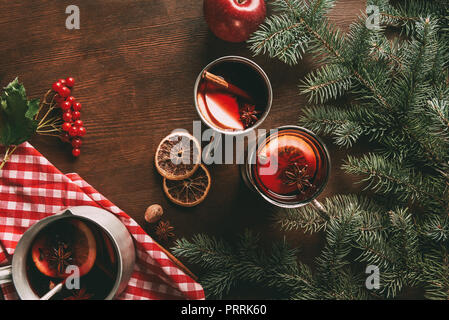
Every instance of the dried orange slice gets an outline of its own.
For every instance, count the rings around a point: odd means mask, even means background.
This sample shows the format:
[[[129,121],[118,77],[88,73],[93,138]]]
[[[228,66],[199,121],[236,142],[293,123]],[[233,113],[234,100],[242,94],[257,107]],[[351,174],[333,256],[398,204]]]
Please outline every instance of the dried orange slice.
[[[163,139],[157,149],[155,156],[155,163],[157,171],[165,178],[172,180],[182,180],[187,178],[194,174],[194,172],[198,169],[201,159],[201,148],[197,139],[188,133],[184,132],[174,132]]]
[[[181,206],[188,207],[192,207],[197,205],[204,201],[208,194],[211,186],[211,177],[209,172],[205,166],[202,163],[192,176],[186,179],[175,181],[164,178],[163,183],[163,189],[169,199],[173,202]]]

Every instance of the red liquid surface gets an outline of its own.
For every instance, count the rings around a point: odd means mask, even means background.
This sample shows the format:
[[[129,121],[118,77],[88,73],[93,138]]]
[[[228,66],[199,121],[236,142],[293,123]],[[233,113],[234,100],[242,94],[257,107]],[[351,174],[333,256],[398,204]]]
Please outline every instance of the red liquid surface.
[[[255,165],[252,166],[252,174],[254,178],[254,182],[259,191],[276,201],[284,203],[299,203],[306,202],[313,198],[316,194],[322,190],[327,179],[328,171],[328,165],[327,154],[324,148],[314,137],[307,133],[294,129],[281,129],[278,133],[267,138],[257,149],[257,159]],[[299,188],[294,179],[289,179],[286,175],[287,171],[292,172],[296,167],[304,171],[304,175],[308,183]]]
[[[246,101],[242,98],[238,98],[232,90],[223,88],[206,79],[202,79],[199,84],[197,90],[197,101],[198,107],[205,121],[213,127],[223,130],[232,131],[241,131],[246,129],[245,124],[241,119],[241,112],[246,103],[255,107],[258,120],[262,116],[268,104],[269,98],[267,84],[260,74],[251,67],[244,63],[233,61],[223,61],[211,67],[207,71],[222,78],[229,83],[243,91],[250,97],[252,101]],[[251,127],[254,123],[248,125]]]
[[[309,144],[300,137],[292,136],[282,136],[277,139],[267,144],[259,151],[259,155],[263,155],[265,157],[258,157],[257,169],[257,173],[261,181],[266,188],[277,194],[285,195],[293,193],[297,191],[296,185],[289,185],[285,183],[284,171],[296,163],[300,167],[307,166],[306,172],[309,177],[314,177],[316,169],[316,156],[314,151]]]
[[[198,104],[202,114],[209,123],[221,129],[230,130],[245,130],[244,126],[240,118],[239,104],[235,96],[203,80],[199,87],[198,94]]]

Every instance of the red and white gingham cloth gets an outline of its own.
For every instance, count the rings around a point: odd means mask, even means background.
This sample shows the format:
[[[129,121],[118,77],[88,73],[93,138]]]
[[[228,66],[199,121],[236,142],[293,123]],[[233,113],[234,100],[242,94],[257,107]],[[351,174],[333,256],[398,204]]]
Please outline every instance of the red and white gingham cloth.
[[[41,219],[69,207],[87,205],[100,207],[113,213],[123,222],[133,237],[136,249],[136,266],[126,289],[117,299],[204,299],[204,292],[201,286],[176,266],[152,239],[135,221],[104,197],[77,174],[70,174],[64,175],[28,143],[20,145],[0,172],[0,265],[10,262],[14,250],[23,233],[32,225]],[[4,299],[18,299],[12,284],[2,285]]]

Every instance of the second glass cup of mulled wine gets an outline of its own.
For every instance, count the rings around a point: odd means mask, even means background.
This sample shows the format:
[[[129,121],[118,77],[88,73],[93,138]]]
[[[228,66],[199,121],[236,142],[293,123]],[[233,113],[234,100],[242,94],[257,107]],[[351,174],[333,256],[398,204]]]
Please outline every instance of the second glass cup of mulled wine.
[[[272,103],[272,88],[268,77],[261,67],[252,61],[246,58],[237,56],[226,56],[213,61],[204,68],[197,78],[194,91],[195,105],[199,115],[205,124],[216,131],[225,134],[237,135],[246,133],[259,126],[264,120],[268,114]]]
[[[296,126],[283,126],[258,138],[258,142],[249,151],[247,163],[241,167],[242,171],[242,176],[247,185],[269,202],[277,206],[287,208],[294,208],[313,203],[319,210],[323,211],[323,207],[315,199],[324,189],[330,173],[330,157],[325,145],[312,131]]]

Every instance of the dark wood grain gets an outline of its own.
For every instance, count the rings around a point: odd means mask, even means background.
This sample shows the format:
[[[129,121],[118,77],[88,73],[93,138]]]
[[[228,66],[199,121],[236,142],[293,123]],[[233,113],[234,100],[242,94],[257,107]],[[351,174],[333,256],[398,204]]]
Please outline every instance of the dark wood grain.
[[[17,75],[25,85],[30,97],[41,97],[56,79],[71,75],[77,79],[75,95],[83,104],[83,116],[88,132],[82,155],[77,161],[72,158],[69,148],[55,139],[38,137],[30,142],[62,172],[77,172],[102,193],[131,216],[151,234],[152,230],[145,222],[143,214],[147,206],[157,202],[165,208],[165,217],[175,226],[177,237],[188,236],[201,232],[213,235],[231,237],[247,227],[253,227],[262,232],[266,241],[283,236],[268,221],[274,209],[250,193],[241,182],[237,165],[212,166],[213,185],[208,199],[196,208],[184,209],[171,204],[163,194],[160,177],[155,170],[153,163],[154,152],[160,140],[175,128],[192,129],[192,120],[200,120],[194,109],[193,87],[196,76],[207,63],[221,56],[232,54],[252,58],[246,44],[230,44],[217,39],[209,32],[202,15],[202,0],[117,0],[37,1],[2,1],[0,8],[0,83],[3,87]],[[274,90],[273,108],[262,127],[269,128],[295,123],[302,107],[307,104],[306,98],[298,95],[298,82],[314,67],[311,58],[307,57],[295,68],[261,56],[253,59],[269,74]],[[337,149],[326,139],[332,156],[333,172],[322,198],[338,192],[346,193],[357,190],[350,179],[339,168],[346,151]],[[365,6],[365,0],[340,0],[331,16],[338,26],[345,30]],[[296,232],[287,234],[290,241],[302,247],[301,259],[311,263],[323,244],[321,237]],[[77,4],[81,11],[81,29],[70,31],[65,28],[65,7],[70,4]]]

